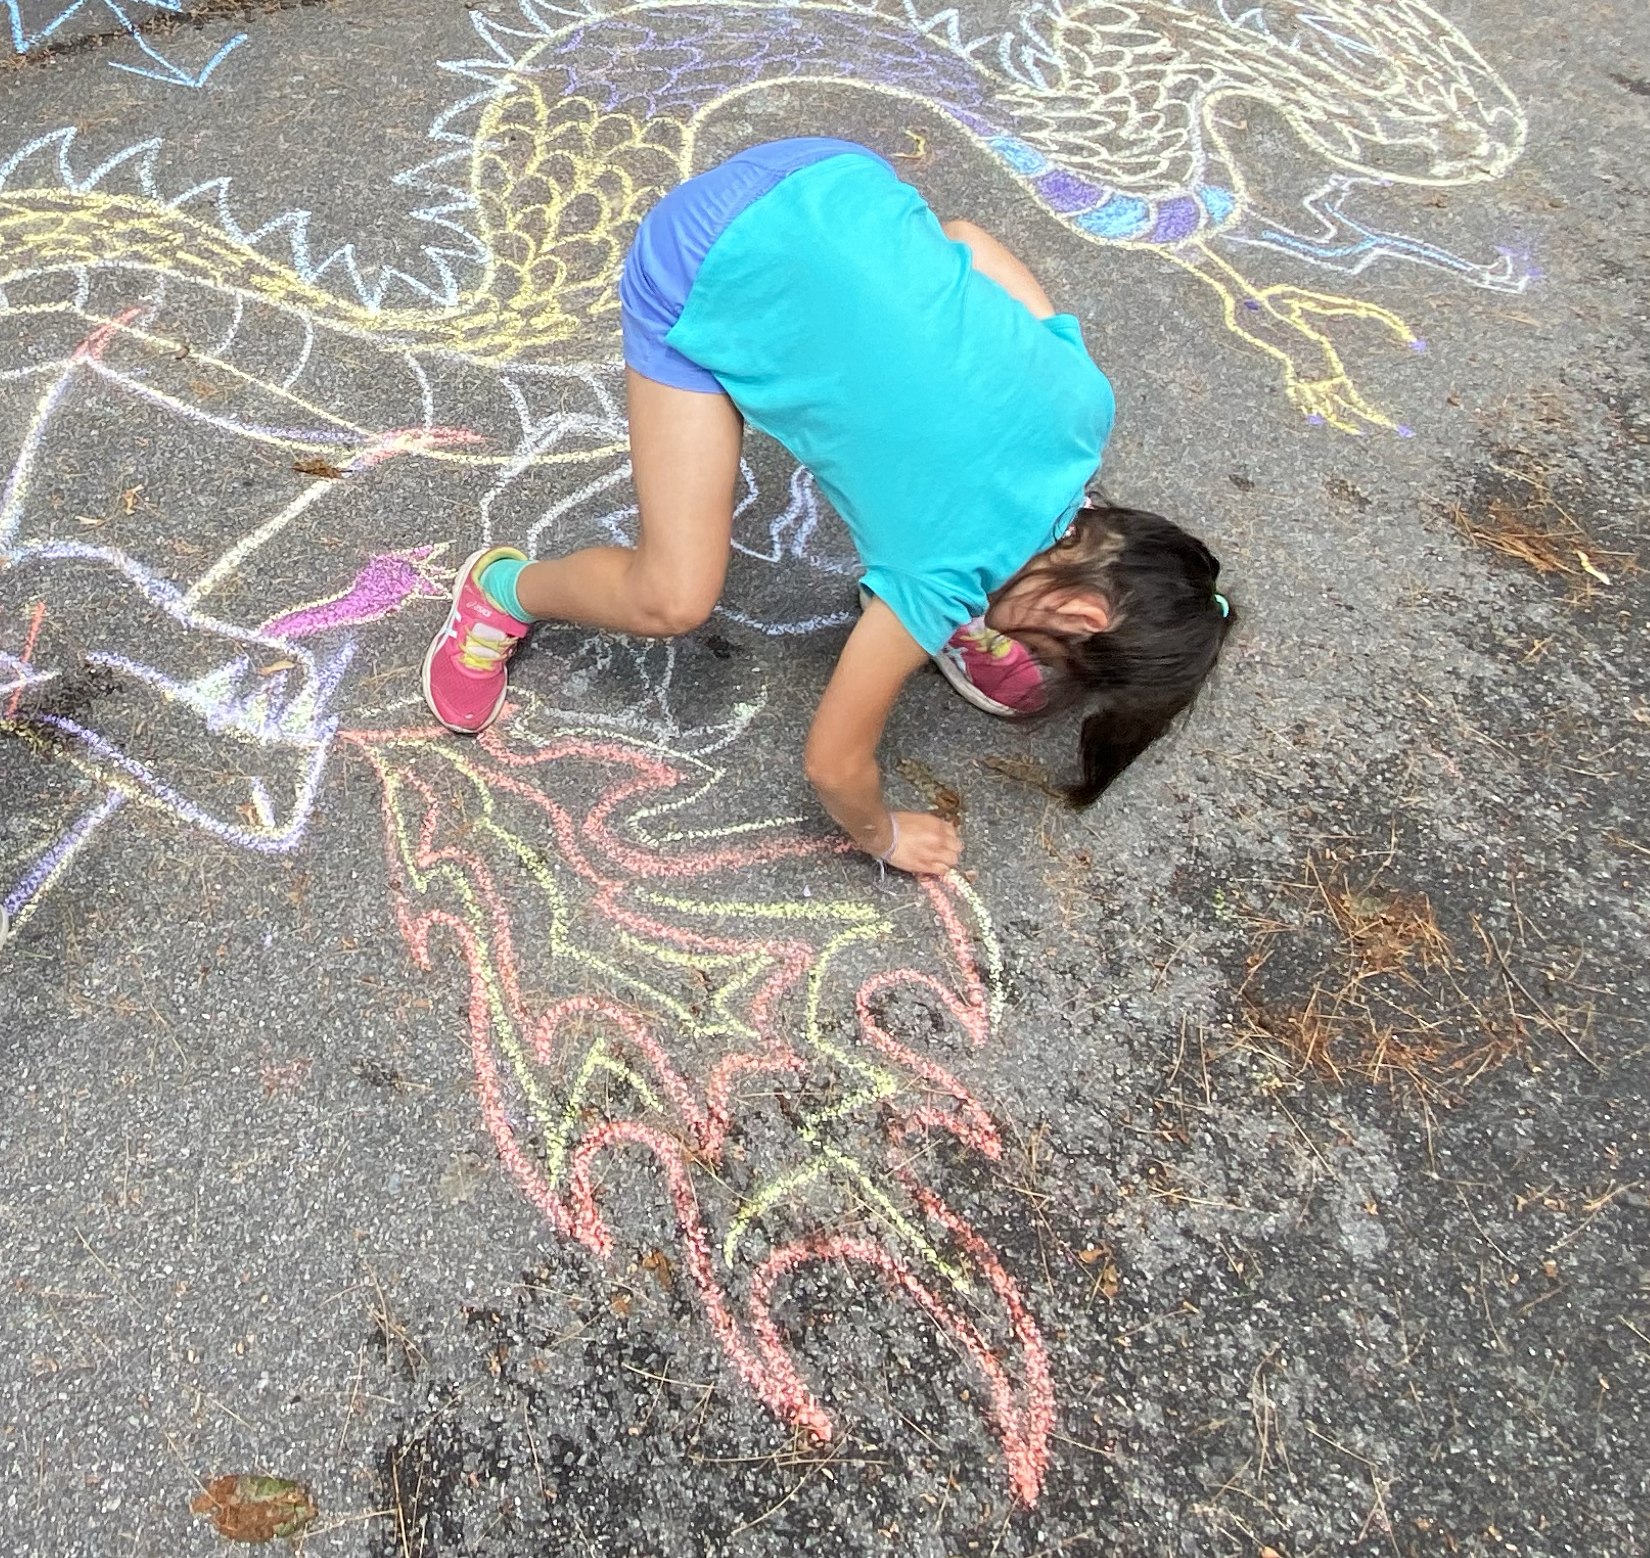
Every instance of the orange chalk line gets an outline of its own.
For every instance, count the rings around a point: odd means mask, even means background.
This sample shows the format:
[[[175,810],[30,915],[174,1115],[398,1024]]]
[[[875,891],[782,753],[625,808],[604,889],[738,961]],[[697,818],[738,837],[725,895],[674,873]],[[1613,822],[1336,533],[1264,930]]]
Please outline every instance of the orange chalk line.
[[[32,660],[33,653],[46,612],[46,601],[42,598],[34,604],[29,624],[19,658],[19,678],[8,699],[5,711],[5,718],[10,721],[15,715],[27,683],[26,672]]]

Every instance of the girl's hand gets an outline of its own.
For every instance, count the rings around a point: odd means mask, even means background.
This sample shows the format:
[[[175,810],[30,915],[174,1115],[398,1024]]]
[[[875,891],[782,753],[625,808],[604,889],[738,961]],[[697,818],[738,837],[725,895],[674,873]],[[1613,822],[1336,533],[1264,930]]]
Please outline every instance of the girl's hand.
[[[886,864],[916,875],[943,874],[957,865],[961,852],[960,833],[954,824],[930,813],[902,811],[890,814],[897,824],[898,836],[894,849],[886,858]]]

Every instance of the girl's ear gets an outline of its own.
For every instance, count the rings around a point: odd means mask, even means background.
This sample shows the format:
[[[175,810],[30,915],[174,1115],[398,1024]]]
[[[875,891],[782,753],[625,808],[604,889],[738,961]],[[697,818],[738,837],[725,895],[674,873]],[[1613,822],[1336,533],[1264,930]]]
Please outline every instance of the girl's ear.
[[[1049,603],[1050,614],[1055,620],[1051,625],[1059,631],[1078,636],[1085,636],[1107,631],[1111,625],[1112,615],[1110,604],[1102,595],[1088,589],[1073,589],[1058,596]]]

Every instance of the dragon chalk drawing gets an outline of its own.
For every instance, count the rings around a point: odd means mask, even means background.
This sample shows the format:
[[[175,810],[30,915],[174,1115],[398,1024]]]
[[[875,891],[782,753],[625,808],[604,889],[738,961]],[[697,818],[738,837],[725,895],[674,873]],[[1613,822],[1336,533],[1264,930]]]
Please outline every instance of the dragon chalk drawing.
[[[245,33],[237,33],[218,47],[202,64],[191,70],[147,37],[144,25],[185,13],[187,0],[95,0],[61,0],[41,6],[30,0],[0,0],[8,24],[9,38],[14,54],[21,57],[63,44],[69,34],[69,23],[77,22],[122,33],[134,44],[138,60],[112,60],[109,67],[174,86],[201,89],[225,59],[248,38]]]
[[[501,1159],[556,1233],[601,1255],[616,1245],[598,1168],[608,1159],[651,1162],[693,1294],[736,1373],[782,1419],[824,1437],[832,1418],[791,1354],[775,1305],[823,1261],[875,1278],[941,1329],[976,1375],[1015,1496],[1034,1501],[1047,1468],[1055,1408],[1047,1347],[1004,1260],[923,1174],[925,1138],[994,1158],[1000,1130],[964,1077],[996,1038],[998,956],[986,909],[960,879],[908,889],[926,905],[932,952],[882,966],[900,931],[833,850],[783,817],[709,829],[690,822],[766,698],[760,665],[706,693],[676,687],[677,648],[589,637],[581,664],[636,690],[620,714],[581,705],[578,656],[558,699],[520,691],[497,732],[463,745],[424,725],[412,696],[380,702],[357,667],[400,612],[438,611],[451,564],[422,504],[395,500],[404,472],[479,508],[479,532],[552,543],[629,526],[615,280],[635,223],[663,191],[694,171],[711,116],[773,88],[847,83],[949,121],[982,168],[1075,235],[1177,267],[1214,291],[1226,330],[1271,362],[1298,413],[1342,431],[1405,430],[1357,387],[1331,332],[1366,321],[1419,349],[1403,320],[1365,297],[1247,279],[1241,259],[1259,249],[1350,278],[1389,258],[1514,292],[1534,273],[1511,248],[1483,264],[1366,222],[1354,210],[1372,187],[1489,181],[1517,158],[1526,130],[1518,103],[1463,36],[1420,0],[1121,0],[1028,7],[1008,29],[969,35],[958,13],[846,4],[676,0],[583,12],[522,0],[511,25],[475,15],[482,52],[446,65],[468,91],[431,124],[432,158],[398,177],[435,235],[408,267],[363,265],[352,246],[314,253],[305,212],[243,228],[225,179],[163,191],[155,138],[84,168],[72,129],[39,134],[0,163],[0,751],[44,777],[0,844],[0,902],[20,929],[102,833],[136,808],[254,857],[301,850],[334,762],[360,763],[379,785],[394,913],[415,963],[462,978],[481,1105]],[[769,635],[834,624],[852,565],[803,471],[772,492],[747,469],[736,540],[756,584],[738,589],[730,615]],[[76,513],[68,478],[88,425],[196,450],[193,481],[134,480],[119,513]],[[1228,128],[1247,103],[1272,110],[1321,173],[1298,218],[1261,209]],[[811,1100],[778,1133],[745,1128],[779,1089]],[[898,1025],[913,1005],[927,1014],[919,1040]],[[203,516],[199,472],[223,473]],[[841,588],[798,587],[804,569]]]

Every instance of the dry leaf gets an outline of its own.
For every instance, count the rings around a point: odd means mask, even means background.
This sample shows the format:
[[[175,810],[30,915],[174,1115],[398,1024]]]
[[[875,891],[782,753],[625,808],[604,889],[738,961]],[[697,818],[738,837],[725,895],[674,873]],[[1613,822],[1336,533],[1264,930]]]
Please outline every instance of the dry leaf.
[[[672,1263],[663,1251],[655,1249],[641,1260],[640,1264],[642,1269],[654,1277],[662,1290],[668,1292],[672,1290],[674,1279],[674,1271]]]
[[[267,677],[283,671],[296,668],[297,662],[291,659],[280,659],[258,669],[257,674],[261,677]]]
[[[141,484],[123,490],[121,494],[121,500],[124,512],[128,517],[134,513],[143,489]]]
[[[334,463],[316,458],[307,458],[293,462],[292,469],[296,473],[329,479],[340,479],[346,475],[345,470]]]
[[[615,1314],[621,1317],[628,1317],[631,1312],[634,1301],[633,1295],[627,1292],[614,1293],[610,1301],[610,1307]]]
[[[316,1518],[317,1508],[302,1482],[257,1475],[227,1475],[216,1478],[203,1493],[190,1500],[191,1513],[211,1515],[217,1532],[229,1540],[257,1543],[298,1535]]]
[[[1087,1266],[1100,1265],[1096,1276],[1093,1290],[1103,1294],[1108,1300],[1116,1298],[1120,1288],[1120,1270],[1112,1256],[1112,1252],[1109,1246],[1102,1244],[1087,1247],[1077,1253],[1079,1261]]]
[[[962,810],[962,799],[958,791],[942,782],[924,763],[912,758],[903,758],[896,765],[896,772],[923,795],[935,815],[954,824],[959,821]]]
[[[486,1179],[488,1171],[486,1163],[474,1151],[464,1150],[450,1158],[440,1174],[437,1187],[439,1195],[444,1202],[451,1205],[464,1203],[473,1198]]]

